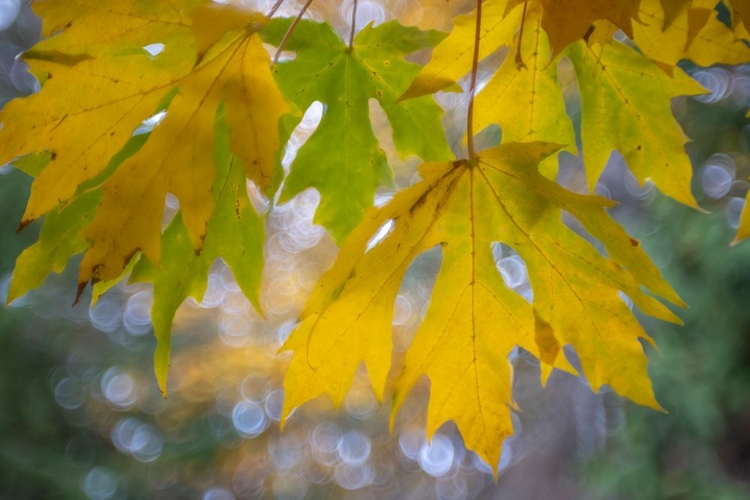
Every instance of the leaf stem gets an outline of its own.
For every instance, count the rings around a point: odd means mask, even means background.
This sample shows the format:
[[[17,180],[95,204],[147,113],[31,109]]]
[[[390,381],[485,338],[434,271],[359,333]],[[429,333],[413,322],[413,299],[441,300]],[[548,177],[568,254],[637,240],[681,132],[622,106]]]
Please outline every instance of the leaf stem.
[[[273,16],[280,7],[283,4],[284,0],[277,0],[275,4],[272,7],[266,16],[269,19]]]
[[[528,66],[523,62],[521,51],[521,47],[523,40],[524,27],[526,18],[528,1],[524,1],[523,9],[519,33],[515,56],[515,64],[517,69],[524,69]]]
[[[477,77],[481,28],[482,6],[482,0],[477,0],[476,17],[476,23],[473,55],[472,60],[472,67],[470,81],[469,95],[467,117],[467,143],[469,159],[470,163],[474,161],[476,155],[474,147],[473,126],[474,102],[476,90],[476,85]]]
[[[353,49],[353,45],[355,33],[356,25],[356,20],[357,8],[358,4],[357,0],[353,0],[352,18],[351,23],[351,28],[348,47],[350,51]]]
[[[273,65],[277,64],[281,53],[288,40],[296,27],[309,7],[313,0],[307,0],[300,10],[292,23],[286,32],[279,45],[273,59],[272,64]]]

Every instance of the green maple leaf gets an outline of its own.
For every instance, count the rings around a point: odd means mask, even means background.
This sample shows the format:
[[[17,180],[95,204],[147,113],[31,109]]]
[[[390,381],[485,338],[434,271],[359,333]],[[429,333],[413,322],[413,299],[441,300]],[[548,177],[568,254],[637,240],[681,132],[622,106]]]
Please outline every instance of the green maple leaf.
[[[215,164],[217,168],[217,178],[213,191],[216,208],[209,222],[202,252],[198,255],[194,251],[180,214],[176,215],[162,234],[163,256],[159,267],[142,257],[133,270],[130,282],[152,282],[154,286],[154,300],[152,308],[152,321],[158,344],[154,357],[155,370],[162,393],[166,393],[166,378],[169,366],[171,332],[173,319],[178,308],[188,296],[200,301],[205,294],[209,269],[215,260],[220,256],[232,271],[241,290],[256,308],[260,309],[258,298],[262,276],[264,229],[262,220],[249,201],[244,168],[236,156],[229,152],[229,129],[220,110],[216,126]]]
[[[439,32],[404,27],[396,22],[389,22],[376,27],[368,25],[355,37],[351,49],[329,24],[303,21],[295,29],[285,48],[297,52],[294,60],[277,64],[275,72],[281,91],[299,108],[305,110],[317,100],[324,105],[324,113],[318,128],[298,152],[282,191],[280,201],[284,202],[305,189],[315,187],[321,192],[321,202],[314,220],[328,228],[339,242],[362,220],[363,210],[372,205],[375,189],[391,180],[391,172],[370,123],[369,101],[376,98],[393,128],[393,137],[397,151],[403,156],[414,154],[425,160],[444,161],[452,158],[441,124],[441,110],[431,97],[397,102],[421,68],[402,59],[405,55],[437,44],[445,35]],[[278,45],[292,20],[271,21],[261,34],[266,42]]]

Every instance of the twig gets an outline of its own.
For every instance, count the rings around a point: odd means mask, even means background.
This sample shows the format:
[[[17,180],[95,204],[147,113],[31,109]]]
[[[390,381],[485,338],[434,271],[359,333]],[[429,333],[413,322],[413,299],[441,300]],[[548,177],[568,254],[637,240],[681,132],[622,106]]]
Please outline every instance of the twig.
[[[475,154],[473,132],[473,119],[474,103],[476,88],[481,30],[482,4],[482,0],[477,0],[476,17],[476,23],[471,75],[470,80],[469,96],[467,118],[467,134],[468,138],[467,142],[469,158],[469,163],[473,162],[475,158]]]
[[[286,32],[279,45],[273,59],[272,64],[275,65],[278,61],[281,53],[288,40],[299,22],[301,21],[302,17],[309,7],[313,0],[308,0],[303,6]]]

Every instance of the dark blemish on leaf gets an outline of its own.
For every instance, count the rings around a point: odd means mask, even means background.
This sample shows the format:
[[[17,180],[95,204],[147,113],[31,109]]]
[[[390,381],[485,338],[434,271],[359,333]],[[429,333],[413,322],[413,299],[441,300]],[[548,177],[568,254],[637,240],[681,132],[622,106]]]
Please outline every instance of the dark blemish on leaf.
[[[73,307],[77,305],[85,289],[89,282],[87,280],[86,282],[82,282],[78,284],[76,296],[72,306]]]
[[[642,146],[639,144],[636,149],[639,151],[642,150]]]
[[[428,192],[426,192],[421,195],[409,209],[409,213],[412,214],[417,210],[425,203]]]
[[[638,240],[631,238],[629,238],[631,245],[635,247],[638,247],[640,243],[639,242]]]
[[[199,248],[195,249],[194,250],[196,256],[200,256],[203,249],[205,240],[207,233],[207,228],[208,224],[207,223],[203,233],[200,238],[200,244]]]
[[[347,280],[350,280],[356,277],[357,273],[356,268],[352,270]]]
[[[54,161],[55,160],[57,156],[56,152],[52,151],[54,152],[51,152],[51,161]]]
[[[64,29],[68,29],[68,28],[72,27],[72,22],[68,22],[64,27]]]
[[[22,230],[27,226],[34,220],[31,219],[25,219],[20,222],[16,229],[16,233],[20,232]]]

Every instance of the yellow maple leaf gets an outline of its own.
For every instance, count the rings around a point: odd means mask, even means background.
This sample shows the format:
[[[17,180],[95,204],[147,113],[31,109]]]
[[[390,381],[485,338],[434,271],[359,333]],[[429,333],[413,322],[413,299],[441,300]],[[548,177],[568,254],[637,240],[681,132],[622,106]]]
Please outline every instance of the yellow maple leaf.
[[[729,64],[741,64],[750,60],[750,48],[735,35],[730,28],[718,19],[718,12],[713,8],[717,5],[715,0],[692,0],[687,7],[678,11],[670,10],[666,12],[660,0],[642,0],[639,13],[640,22],[633,25],[633,39],[644,54],[657,63],[670,74],[677,63],[683,59],[689,59],[702,66],[709,66],[716,63]]]
[[[750,3],[745,0],[726,0],[726,3],[728,3],[733,11],[734,15],[733,18],[735,24],[739,24],[740,22],[746,26],[744,27],[750,26]]]
[[[169,3],[134,0],[106,4],[93,0],[75,0],[71,2],[37,2],[34,6],[44,19],[45,33],[54,36],[36,45],[26,57],[35,72],[49,74],[41,92],[27,99],[12,102],[1,112],[0,163],[33,151],[50,150],[53,160],[35,180],[22,224],[30,222],[84,190],[101,187],[102,195],[96,216],[82,232],[88,243],[78,280],[82,287],[90,280],[108,280],[117,277],[133,255],[140,250],[157,265],[160,257],[161,212],[167,192],[180,199],[183,216],[193,248],[200,250],[214,203],[211,191],[215,174],[213,162],[214,118],[219,104],[226,103],[231,149],[243,162],[248,176],[264,189],[272,184],[275,151],[279,144],[276,122],[289,109],[275,84],[269,68],[269,58],[256,32],[266,19],[259,14],[198,0],[181,0]],[[126,160],[112,173],[105,170],[110,158],[119,151],[141,123],[158,111],[167,111],[141,150]]]
[[[391,361],[391,322],[394,301],[405,271],[417,255],[438,245],[442,251],[442,263],[427,314],[406,354],[404,371],[395,382],[394,415],[415,383],[424,373],[432,380],[427,429],[429,437],[444,421],[455,421],[467,445],[490,464],[497,464],[502,439],[512,432],[510,409],[512,405],[510,351],[517,345],[537,355],[545,365],[572,371],[560,349],[568,343],[579,353],[583,370],[595,390],[605,384],[642,405],[658,408],[646,370],[647,360],[638,338],[649,339],[617,292],[622,291],[645,313],[669,321],[680,321],[663,304],[643,291],[641,286],[674,303],[682,303],[639,246],[604,211],[614,203],[602,198],[571,193],[538,173],[537,163],[558,150],[559,146],[536,142],[507,144],[479,154],[476,162],[428,163],[419,169],[424,181],[398,193],[388,205],[368,210],[364,222],[348,237],[334,266],[321,279],[303,312],[301,322],[283,348],[294,351],[285,381],[284,417],[295,407],[325,392],[340,404],[361,361],[367,366],[377,397],[383,397]],[[535,299],[530,303],[504,284],[493,257],[492,246],[501,242],[515,249],[526,262]],[[609,259],[562,223],[563,210],[574,216],[607,250]],[[372,237],[391,220],[392,231],[372,248]]]
[[[475,36],[476,10],[454,18],[454,26],[448,37],[435,48],[430,61],[422,70],[401,99],[413,98],[443,90],[461,91],[455,83],[471,69]],[[517,8],[508,13],[506,11],[508,0],[487,0],[484,4],[482,14],[482,30],[480,36],[479,58],[483,59],[502,46],[511,44],[515,33],[519,27],[522,15],[522,8]]]
[[[617,150],[623,155],[636,178],[642,183],[650,179],[666,194],[687,205],[697,207],[690,185],[692,170],[690,160],[684,149],[687,139],[671,112],[671,100],[674,96],[701,94],[706,90],[679,68],[675,68],[673,76],[667,74],[641,54],[615,40],[603,46],[597,45],[589,46],[582,41],[570,46],[565,53],[571,60],[576,72],[582,107],[581,130],[584,162],[590,191],[592,192],[613,150]]]
[[[594,22],[600,20],[607,20],[632,37],[632,18],[637,16],[639,0],[538,0],[538,4],[542,6],[543,12],[541,19],[541,26],[549,36],[549,59],[545,63],[552,60],[571,43],[584,37]],[[510,0],[508,5],[509,9],[517,5],[537,3],[526,0]]]
[[[503,133],[503,142],[528,142],[537,140],[566,145],[569,151],[576,152],[573,124],[568,119],[558,83],[556,65],[550,63],[550,48],[547,35],[542,29],[541,8],[537,6],[528,8],[525,18],[524,36],[516,41],[512,50],[520,55],[524,66],[518,67],[514,57],[507,57],[496,73],[475,99],[474,130],[480,130],[494,123],[499,124]]]

